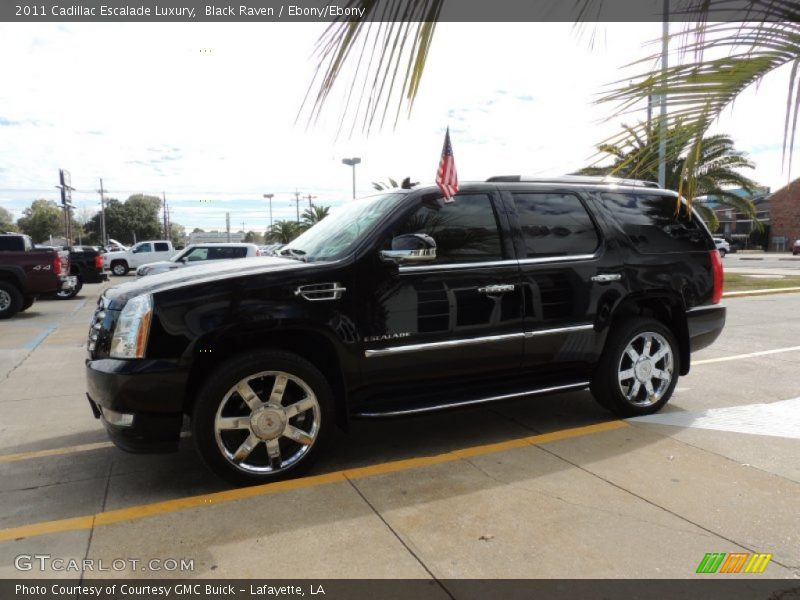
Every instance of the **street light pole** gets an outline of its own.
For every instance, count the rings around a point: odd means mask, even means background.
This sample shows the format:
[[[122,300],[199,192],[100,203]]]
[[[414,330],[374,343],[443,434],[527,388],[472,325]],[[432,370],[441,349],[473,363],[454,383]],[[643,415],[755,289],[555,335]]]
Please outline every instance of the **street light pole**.
[[[667,125],[667,105],[666,82],[668,66],[669,22],[669,0],[663,0],[662,31],[661,79],[662,86],[660,100],[659,138],[658,155],[658,183],[661,188],[666,187],[666,147]]]
[[[269,205],[270,225],[270,229],[272,228],[273,224],[272,202],[272,198],[274,197],[274,194],[270,193],[268,194],[264,194],[263,197],[269,200]]]
[[[355,200],[356,196],[356,165],[360,163],[361,159],[358,157],[348,158],[342,159],[342,163],[352,167],[352,195]]]

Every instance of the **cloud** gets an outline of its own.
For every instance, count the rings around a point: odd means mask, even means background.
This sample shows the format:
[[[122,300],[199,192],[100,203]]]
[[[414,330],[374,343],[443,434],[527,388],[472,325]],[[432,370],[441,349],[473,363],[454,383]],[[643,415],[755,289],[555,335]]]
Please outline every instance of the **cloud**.
[[[18,126],[22,124],[22,122],[18,121],[14,121],[4,117],[0,117],[0,126],[8,127],[13,126]]]

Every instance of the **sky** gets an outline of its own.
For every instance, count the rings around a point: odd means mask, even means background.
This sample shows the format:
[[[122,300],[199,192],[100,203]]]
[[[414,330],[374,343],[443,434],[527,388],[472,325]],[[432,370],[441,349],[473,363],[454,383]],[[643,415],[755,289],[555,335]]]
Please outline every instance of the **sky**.
[[[617,131],[621,122],[633,123],[645,115],[610,120],[612,107],[594,102],[609,84],[633,73],[622,66],[655,50],[649,43],[660,36],[661,23],[601,23],[581,32],[569,23],[443,23],[438,26],[418,99],[409,118],[369,134],[338,135],[342,89],[333,95],[320,120],[312,125],[297,116],[317,64],[313,48],[325,25],[313,23],[0,24],[0,55],[5,57],[0,83],[0,204],[18,217],[34,198],[58,199],[58,169],[70,170],[77,213],[88,216],[99,209],[99,177],[109,196],[124,199],[137,192],[166,196],[173,221],[191,228],[224,229],[226,212],[230,212],[232,229],[263,231],[270,221],[265,193],[273,193],[273,219],[296,217],[295,191],[317,204],[337,206],[351,198],[351,168],[341,163],[342,158],[357,156],[357,196],[370,194],[371,182],[408,176],[425,184],[433,181],[440,156],[445,126],[449,126],[460,181],[474,181],[501,174],[562,175],[590,164],[596,144]],[[799,164],[784,170],[781,158],[788,72],[782,69],[742,96],[713,128],[732,135],[738,148],[748,152],[758,167],[748,175],[774,190],[785,185]]]

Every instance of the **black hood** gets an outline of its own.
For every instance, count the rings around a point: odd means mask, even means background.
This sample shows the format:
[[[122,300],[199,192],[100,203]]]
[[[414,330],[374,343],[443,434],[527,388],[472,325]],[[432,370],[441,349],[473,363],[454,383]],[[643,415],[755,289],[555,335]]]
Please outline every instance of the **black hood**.
[[[111,302],[109,308],[120,310],[131,297],[148,293],[155,293],[176,288],[252,275],[258,275],[266,273],[305,269],[322,265],[326,263],[306,263],[292,259],[276,257],[254,257],[250,258],[230,260],[186,269],[174,270],[123,283],[108,289],[103,295]]]

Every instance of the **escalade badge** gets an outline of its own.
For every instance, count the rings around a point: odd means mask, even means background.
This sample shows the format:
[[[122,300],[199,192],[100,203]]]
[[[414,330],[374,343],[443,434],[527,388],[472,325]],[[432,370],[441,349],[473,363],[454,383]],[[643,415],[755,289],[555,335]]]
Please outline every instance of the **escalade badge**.
[[[364,337],[364,342],[370,342],[391,340],[403,338],[410,337],[410,332],[403,332],[401,333],[394,333],[377,336]]]

